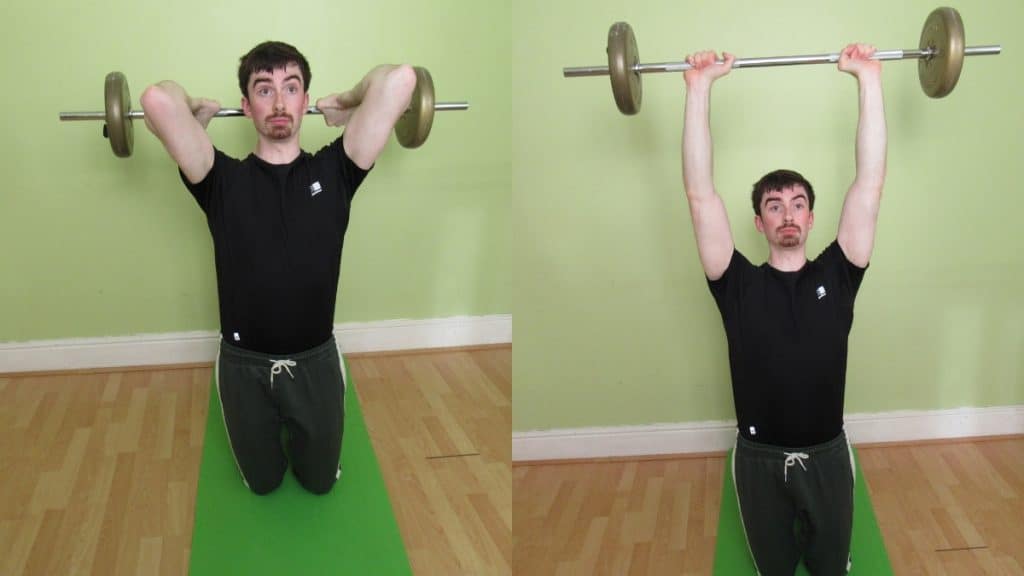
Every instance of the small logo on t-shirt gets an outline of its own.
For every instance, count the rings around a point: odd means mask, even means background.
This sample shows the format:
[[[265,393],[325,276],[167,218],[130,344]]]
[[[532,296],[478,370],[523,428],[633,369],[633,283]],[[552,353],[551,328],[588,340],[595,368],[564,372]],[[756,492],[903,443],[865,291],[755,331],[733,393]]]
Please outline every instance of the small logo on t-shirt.
[[[817,299],[819,300],[823,299],[826,295],[826,291],[823,285],[816,288]]]
[[[318,180],[308,187],[311,193],[311,196],[315,196],[321,192],[322,192],[322,188]]]

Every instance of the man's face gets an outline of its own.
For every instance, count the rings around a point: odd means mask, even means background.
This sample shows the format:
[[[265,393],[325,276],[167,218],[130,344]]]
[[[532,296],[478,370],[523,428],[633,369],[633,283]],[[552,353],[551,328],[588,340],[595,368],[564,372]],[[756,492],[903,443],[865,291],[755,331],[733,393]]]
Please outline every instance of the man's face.
[[[770,245],[785,248],[794,248],[804,245],[808,234],[813,225],[813,214],[809,207],[809,202],[806,192],[802,186],[796,185],[782,189],[766,192],[761,200],[761,215],[755,217],[755,224],[758,230],[763,233]]]
[[[251,74],[247,87],[248,97],[243,97],[242,102],[243,110],[247,116],[251,117],[258,132],[271,141],[284,141],[298,134],[302,119],[308,104],[308,93],[306,93],[300,68],[292,62],[284,68],[278,68],[271,72],[259,71]]]

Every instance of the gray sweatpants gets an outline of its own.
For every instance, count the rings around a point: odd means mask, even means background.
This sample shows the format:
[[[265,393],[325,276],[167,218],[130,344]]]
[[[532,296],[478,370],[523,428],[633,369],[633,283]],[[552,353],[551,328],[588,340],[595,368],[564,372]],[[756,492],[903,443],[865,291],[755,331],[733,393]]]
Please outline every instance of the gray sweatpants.
[[[344,404],[345,384],[342,363],[333,337],[325,343],[305,352],[287,355],[270,355],[241,349],[222,340],[216,366],[216,386],[229,443],[245,485],[257,494],[265,494],[277,488],[282,481],[290,460],[296,479],[310,492],[321,494],[329,492],[340,475],[340,454],[344,424]],[[287,442],[282,444],[282,429],[287,432]]]
[[[802,556],[808,570],[815,575],[839,575],[847,573],[850,565],[849,549],[852,530],[854,474],[853,455],[844,432],[835,438],[819,445],[797,448],[786,448],[752,442],[738,435],[732,461],[734,482],[745,533],[758,573],[766,576],[793,575]]]

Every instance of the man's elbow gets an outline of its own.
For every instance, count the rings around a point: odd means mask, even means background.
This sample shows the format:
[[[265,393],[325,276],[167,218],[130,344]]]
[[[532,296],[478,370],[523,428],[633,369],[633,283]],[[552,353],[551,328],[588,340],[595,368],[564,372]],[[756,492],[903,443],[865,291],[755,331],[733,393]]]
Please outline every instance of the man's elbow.
[[[386,80],[389,93],[396,95],[401,99],[408,103],[417,84],[417,76],[416,72],[412,66],[407,64],[403,64],[397,66],[388,73]]]
[[[170,113],[173,109],[174,104],[173,99],[169,92],[164,87],[159,84],[154,84],[147,87],[140,96],[140,104],[146,115],[147,119],[154,118],[163,117]]]

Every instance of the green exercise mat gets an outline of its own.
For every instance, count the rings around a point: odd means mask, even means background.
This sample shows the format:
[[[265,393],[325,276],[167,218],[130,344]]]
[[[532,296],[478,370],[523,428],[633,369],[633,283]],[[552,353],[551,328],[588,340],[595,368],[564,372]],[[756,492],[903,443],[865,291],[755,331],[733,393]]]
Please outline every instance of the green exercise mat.
[[[726,456],[713,573],[720,576],[752,575],[756,573],[743,530],[733,481],[731,464],[732,450]],[[893,574],[858,461],[856,467],[853,530],[851,542],[851,576],[861,575],[884,576]],[[805,576],[809,573],[801,561],[795,574]]]
[[[190,575],[266,574],[395,575],[411,574],[408,560],[376,458],[367,433],[353,382],[347,379],[342,457],[342,475],[328,495],[318,496],[303,490],[289,469],[281,486],[269,495],[257,496],[244,486],[228,445],[215,382],[212,387],[200,470],[190,564]]]

